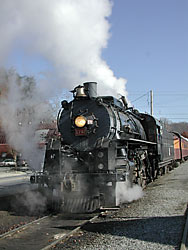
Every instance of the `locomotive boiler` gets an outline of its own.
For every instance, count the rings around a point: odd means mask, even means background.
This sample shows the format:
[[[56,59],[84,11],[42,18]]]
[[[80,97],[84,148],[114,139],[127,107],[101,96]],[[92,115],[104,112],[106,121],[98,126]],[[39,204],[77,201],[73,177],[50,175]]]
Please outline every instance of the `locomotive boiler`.
[[[31,182],[36,182],[52,191],[53,195],[58,198],[58,202],[65,211],[72,212],[91,212],[101,207],[113,207],[117,205],[117,196],[116,187],[118,183],[125,183],[127,187],[135,183],[144,186],[158,175],[161,167],[172,162],[173,156],[171,145],[172,143],[170,134],[166,137],[160,124],[151,116],[146,114],[142,114],[132,108],[128,107],[125,97],[121,97],[119,100],[111,96],[97,96],[97,83],[93,82],[88,82],[74,88],[73,92],[73,100],[69,102],[65,100],[61,103],[62,107],[59,112],[57,120],[58,129],[60,133],[60,140],[52,140],[48,143],[46,153],[43,172],[42,174],[31,178]],[[167,143],[162,143],[167,139]]]

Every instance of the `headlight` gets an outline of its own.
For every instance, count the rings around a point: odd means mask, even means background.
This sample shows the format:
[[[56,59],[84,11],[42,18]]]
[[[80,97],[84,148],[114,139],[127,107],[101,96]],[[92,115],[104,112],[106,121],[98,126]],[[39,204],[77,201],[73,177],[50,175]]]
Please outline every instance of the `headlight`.
[[[82,116],[78,116],[75,120],[75,125],[80,128],[85,126],[86,122],[86,118]]]

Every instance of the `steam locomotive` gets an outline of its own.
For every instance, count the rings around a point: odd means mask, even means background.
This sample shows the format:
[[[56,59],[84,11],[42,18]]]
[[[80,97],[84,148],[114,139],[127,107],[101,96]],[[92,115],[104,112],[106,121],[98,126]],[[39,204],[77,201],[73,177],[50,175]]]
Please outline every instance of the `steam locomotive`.
[[[93,82],[87,82],[82,85],[75,87],[73,91],[73,100],[69,102],[65,100],[61,102],[62,107],[59,112],[57,120],[58,129],[60,133],[60,140],[53,139],[47,144],[43,173],[31,176],[31,182],[37,182],[42,187],[51,190],[52,195],[58,202],[65,211],[74,212],[91,212],[101,207],[113,207],[117,205],[117,200],[116,187],[118,183],[126,183],[126,185],[131,186],[136,183],[143,187],[149,182],[155,179],[160,174],[164,173],[166,168],[171,166],[174,161],[174,154],[173,135],[165,130],[160,123],[152,116],[148,114],[140,113],[136,110],[129,107],[123,95],[119,100],[111,96],[97,96],[97,83]]]

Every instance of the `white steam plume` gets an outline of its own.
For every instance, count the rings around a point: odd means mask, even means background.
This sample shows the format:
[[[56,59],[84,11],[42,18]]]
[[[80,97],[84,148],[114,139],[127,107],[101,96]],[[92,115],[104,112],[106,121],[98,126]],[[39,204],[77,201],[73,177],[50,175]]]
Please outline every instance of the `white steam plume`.
[[[122,203],[133,202],[131,201],[139,199],[143,197],[144,193],[141,187],[140,186],[135,184],[131,187],[129,182],[117,182],[116,185],[116,205],[118,205]]]
[[[49,103],[45,102],[38,93],[37,91],[35,82],[33,78],[21,77],[16,73],[13,70],[8,72],[0,68],[0,89],[2,92],[0,99],[0,123],[3,128],[5,132],[8,143],[26,159],[31,167],[39,170],[41,166],[40,165],[41,154],[38,146],[38,142],[35,137],[35,132],[38,126],[40,121],[47,119],[52,113]]]
[[[31,0],[7,0],[0,3],[0,32],[1,36],[0,51],[0,63],[4,64],[6,58],[15,50],[19,48],[28,56],[33,55],[38,55],[49,62],[52,66],[54,75],[56,78],[57,82],[47,86],[41,85],[42,93],[50,93],[54,89],[71,88],[85,81],[97,81],[99,84],[98,88],[100,94],[115,94],[120,93],[126,95],[125,86],[126,80],[122,78],[117,79],[112,71],[107,64],[101,57],[102,49],[106,47],[108,42],[110,25],[107,19],[110,15],[112,10],[112,4],[111,0],[102,0],[98,1],[94,0],[39,0],[35,1]]]

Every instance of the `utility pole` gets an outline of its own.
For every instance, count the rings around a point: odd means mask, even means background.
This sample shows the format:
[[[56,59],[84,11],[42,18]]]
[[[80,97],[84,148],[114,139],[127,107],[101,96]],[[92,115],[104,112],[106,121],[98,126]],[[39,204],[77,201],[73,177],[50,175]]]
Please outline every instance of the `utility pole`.
[[[154,91],[150,90],[150,113],[152,117],[153,115],[153,92]]]

